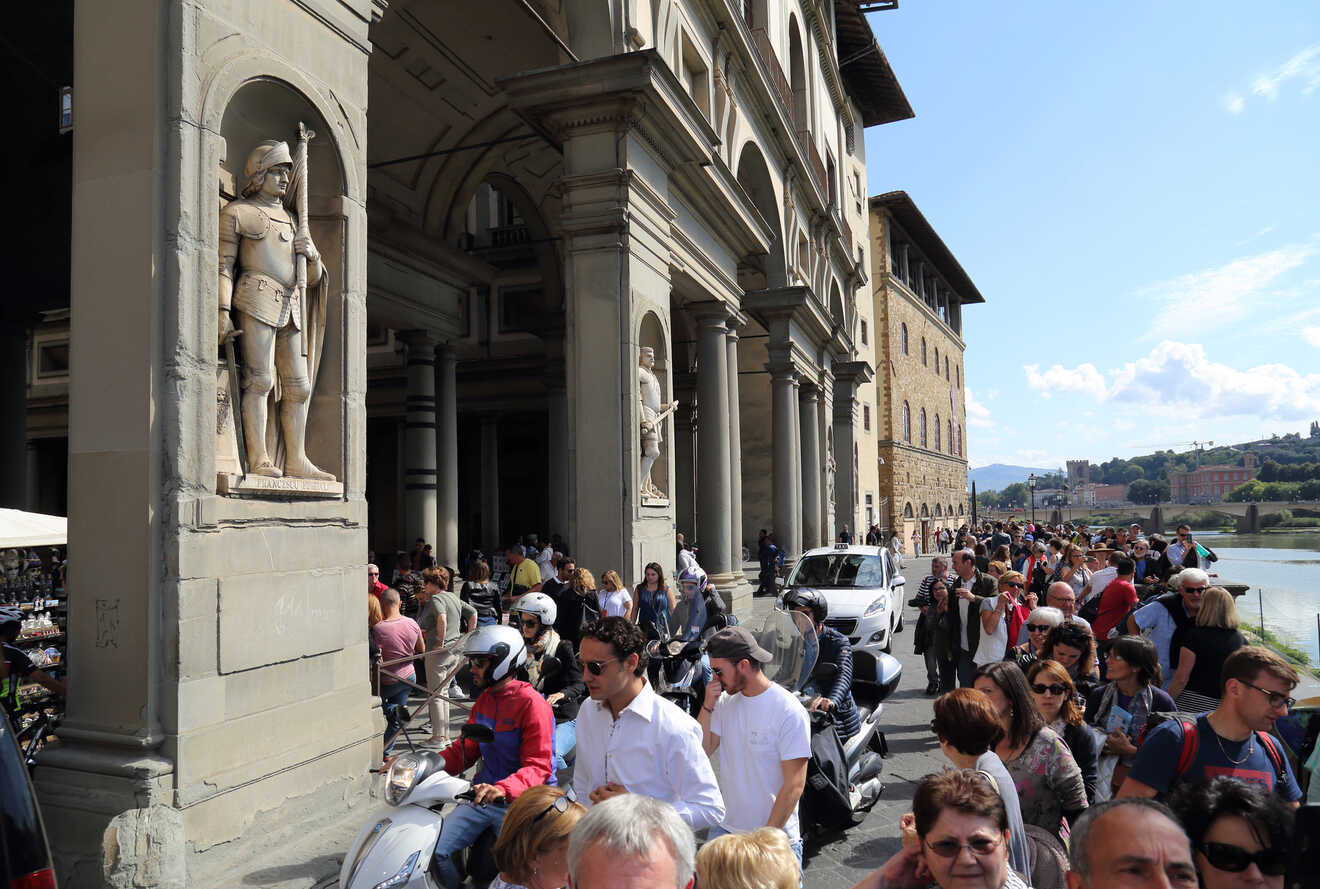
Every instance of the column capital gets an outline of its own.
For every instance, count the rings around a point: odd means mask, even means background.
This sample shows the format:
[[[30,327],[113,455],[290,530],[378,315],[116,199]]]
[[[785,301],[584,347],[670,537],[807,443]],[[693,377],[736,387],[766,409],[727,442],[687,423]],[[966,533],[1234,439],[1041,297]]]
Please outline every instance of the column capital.
[[[719,326],[727,332],[735,330],[746,321],[735,308],[719,299],[712,299],[686,303],[682,308],[702,327]]]
[[[802,401],[807,402],[816,402],[820,394],[820,389],[817,383],[813,381],[802,379],[799,386],[799,396]]]

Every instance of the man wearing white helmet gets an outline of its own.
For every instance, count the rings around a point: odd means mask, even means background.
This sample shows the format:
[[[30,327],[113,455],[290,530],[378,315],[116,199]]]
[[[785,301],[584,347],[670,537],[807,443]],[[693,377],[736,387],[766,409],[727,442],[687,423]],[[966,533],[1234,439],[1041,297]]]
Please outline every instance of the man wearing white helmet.
[[[529,787],[557,783],[552,766],[554,719],[550,705],[527,683],[516,678],[516,671],[526,663],[527,653],[521,633],[512,627],[497,625],[477,628],[465,641],[462,652],[468,659],[474,685],[481,691],[467,720],[493,730],[493,740],[483,743],[461,738],[441,751],[448,773],[459,775],[467,765],[482,760],[473,780],[474,801],[460,805],[445,817],[435,849],[435,869],[446,889],[458,889],[462,879],[451,859],[452,854],[472,844],[487,827],[499,831],[509,804]]]
[[[565,768],[576,743],[576,720],[581,702],[586,696],[586,689],[572,644],[561,638],[554,628],[558,608],[551,596],[538,592],[525,594],[514,603],[512,614],[515,625],[520,628],[529,655],[523,670],[529,683],[551,705],[555,720],[554,751],[554,769],[558,771]]]

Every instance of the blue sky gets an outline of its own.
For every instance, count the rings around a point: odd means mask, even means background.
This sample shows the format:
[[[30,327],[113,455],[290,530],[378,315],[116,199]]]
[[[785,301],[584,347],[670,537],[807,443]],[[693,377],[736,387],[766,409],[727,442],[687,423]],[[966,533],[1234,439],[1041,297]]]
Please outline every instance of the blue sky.
[[[1189,451],[1192,438],[1227,443],[1306,429],[1320,414],[1320,2],[1119,2],[1089,5],[1031,0],[1005,3],[904,0],[897,9],[868,17],[918,116],[866,131],[869,191],[907,190],[961,262],[988,302],[964,309],[968,398],[968,453],[973,467],[998,462],[1054,466],[1069,458],[1131,456],[1163,447]]]

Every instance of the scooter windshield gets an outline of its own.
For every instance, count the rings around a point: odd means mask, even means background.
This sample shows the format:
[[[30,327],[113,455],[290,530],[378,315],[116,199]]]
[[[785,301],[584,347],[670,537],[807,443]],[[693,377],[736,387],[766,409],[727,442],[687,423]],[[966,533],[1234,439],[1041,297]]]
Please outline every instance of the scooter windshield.
[[[691,598],[681,598],[676,604],[668,619],[668,638],[686,642],[699,638],[706,623],[707,612],[703,598],[699,594]]]
[[[810,677],[819,652],[819,644],[815,630],[809,618],[800,613],[775,609],[767,617],[760,630],[755,632],[759,644],[772,654],[771,661],[764,665],[764,673],[773,681],[794,692],[800,689]]]

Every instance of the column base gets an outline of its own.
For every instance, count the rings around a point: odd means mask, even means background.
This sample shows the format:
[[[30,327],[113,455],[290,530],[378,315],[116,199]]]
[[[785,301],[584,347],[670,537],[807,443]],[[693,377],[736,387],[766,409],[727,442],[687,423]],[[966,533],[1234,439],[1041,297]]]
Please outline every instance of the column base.
[[[721,594],[727,609],[742,622],[751,616],[755,586],[750,583],[742,572],[711,574],[709,580]]]

